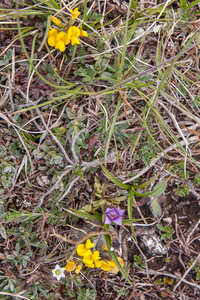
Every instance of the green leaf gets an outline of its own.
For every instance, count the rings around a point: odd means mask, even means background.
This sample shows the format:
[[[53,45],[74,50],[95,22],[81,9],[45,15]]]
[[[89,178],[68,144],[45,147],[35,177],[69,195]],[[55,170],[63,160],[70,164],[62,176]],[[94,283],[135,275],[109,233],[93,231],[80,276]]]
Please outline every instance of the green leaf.
[[[132,186],[133,192],[136,196],[142,197],[151,196],[149,195],[154,195],[156,191],[157,193],[161,188],[162,187],[165,185],[171,176],[166,180],[166,181],[161,184],[161,186],[156,189],[152,190],[154,191],[143,193],[144,194],[140,193],[137,193],[133,187]]]
[[[199,0],[196,0],[194,1],[187,6],[186,5],[185,10],[191,9],[193,6],[198,4],[199,2]]]
[[[114,132],[115,123],[117,118],[118,113],[120,106],[121,100],[121,96],[119,96],[117,103],[117,105],[115,109],[115,113],[112,121],[112,124],[111,124],[108,136],[106,146],[104,158],[104,162],[106,166],[106,161],[108,153],[109,146],[111,138]]]
[[[134,189],[140,189],[146,187],[151,184],[151,183],[155,181],[155,180],[159,175],[160,173],[157,174],[157,175],[147,182],[143,184],[137,185],[139,186],[134,186]]]
[[[157,228],[162,231],[163,231],[164,227],[160,224],[156,224]]]
[[[127,220],[122,220],[122,224],[124,225],[128,225],[129,223],[140,222],[138,221],[143,221],[143,219],[125,219]],[[147,219],[149,218],[144,218]]]
[[[119,197],[109,198],[110,201],[116,201],[114,200],[118,201],[122,201],[126,200],[127,196],[121,196]]]
[[[167,183],[165,182],[160,182],[162,183],[157,183],[156,186],[155,186],[153,191],[156,191],[152,194],[155,196],[159,196],[164,192],[167,187]]]
[[[50,26],[51,24],[51,20],[49,15],[47,19],[46,31],[42,41],[38,50],[38,52],[40,52],[45,43],[46,42],[49,31]]]
[[[72,209],[70,209],[78,215],[85,218],[92,220],[100,220],[100,221],[102,220],[102,216],[101,214],[95,215],[88,214],[80,211],[78,210]]]
[[[52,8],[57,9],[59,10],[60,8],[58,4],[53,0],[47,0],[49,1],[43,0],[40,1],[42,2],[48,6]]]
[[[160,205],[155,198],[154,200],[153,198],[152,203],[152,209],[155,214],[157,217],[157,218],[161,217],[162,213],[162,210]]]
[[[100,163],[102,169],[106,176],[114,183],[121,188],[125,189],[129,189],[131,186],[127,184],[124,184],[122,183],[111,174],[104,166]]]
[[[95,76],[97,73],[94,69],[91,68],[91,66],[88,66],[87,69],[80,68],[76,71],[73,73],[75,74],[83,77],[82,81],[84,82],[85,81],[89,81],[90,84],[92,84]]]

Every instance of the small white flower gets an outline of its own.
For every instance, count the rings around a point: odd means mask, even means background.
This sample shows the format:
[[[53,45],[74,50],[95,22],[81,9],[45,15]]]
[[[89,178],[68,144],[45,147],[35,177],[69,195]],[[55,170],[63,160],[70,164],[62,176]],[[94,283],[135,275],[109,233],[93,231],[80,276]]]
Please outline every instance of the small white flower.
[[[66,268],[59,268],[61,267],[57,264],[54,270],[52,270],[53,276],[54,278],[55,276],[57,280],[59,280],[63,277],[64,279],[65,275],[64,273],[65,269]]]

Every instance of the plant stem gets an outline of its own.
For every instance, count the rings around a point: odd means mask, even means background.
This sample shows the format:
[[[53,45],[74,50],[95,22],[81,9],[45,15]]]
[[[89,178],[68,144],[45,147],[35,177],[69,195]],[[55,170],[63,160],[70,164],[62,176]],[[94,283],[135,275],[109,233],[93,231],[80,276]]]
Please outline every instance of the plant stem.
[[[66,80],[66,79],[69,74],[71,70],[72,65],[74,57],[75,57],[77,46],[77,44],[75,44],[73,50],[71,61],[71,63],[70,63],[67,71],[64,77],[64,80]]]

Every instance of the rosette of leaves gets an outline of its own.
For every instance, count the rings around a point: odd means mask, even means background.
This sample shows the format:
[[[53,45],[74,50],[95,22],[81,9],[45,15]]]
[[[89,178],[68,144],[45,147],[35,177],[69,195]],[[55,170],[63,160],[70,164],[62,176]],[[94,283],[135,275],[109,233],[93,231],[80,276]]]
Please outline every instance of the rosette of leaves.
[[[38,164],[38,169],[42,171],[47,171],[46,174],[37,178],[37,181],[40,186],[42,186],[46,184],[48,185],[50,183],[50,179],[52,184],[54,184],[62,173],[61,169],[62,170],[64,166],[64,159],[63,155],[57,152],[57,150],[56,146],[51,144],[51,141],[47,140],[40,147],[40,148],[35,149],[32,153],[35,157],[35,161],[39,161]],[[64,184],[62,180],[61,180],[57,186],[56,189],[63,191],[64,187]]]
[[[35,149],[36,147],[34,143],[33,142],[41,135],[34,137],[22,130],[17,132],[17,131],[11,128],[3,128],[4,134],[5,132],[4,139],[9,142],[8,149],[10,154],[12,154],[16,157],[19,158],[22,156],[20,155],[25,153],[24,145],[29,149]],[[22,119],[20,115],[21,114],[17,113],[13,116],[15,123],[18,127],[22,128],[22,127],[26,130],[30,130],[31,128],[30,124],[29,124],[24,127],[22,126],[27,122],[26,118]],[[22,145],[21,139],[23,140],[23,144]],[[19,137],[20,134],[21,140]]]
[[[88,82],[91,84],[92,84],[94,79],[95,79],[96,75],[107,78],[113,78],[112,74],[108,72],[105,72],[106,68],[107,70],[108,65],[113,72],[116,71],[109,66],[109,61],[106,59],[102,59],[101,57],[94,63],[96,64],[92,65],[86,64],[86,68],[83,68],[81,67],[76,71],[73,73],[82,77],[83,77],[82,80],[84,82]]]
[[[122,130],[124,130],[130,127],[130,125],[126,122],[127,123],[116,125],[115,124],[113,131],[113,135],[115,136],[116,140],[118,140],[122,146],[123,147],[125,147],[124,142],[124,140],[125,138],[130,139],[130,137],[127,133]],[[100,139],[102,139],[105,134],[104,140],[105,145],[106,144],[109,136],[109,132],[107,130],[107,132],[105,131],[106,121],[105,119],[104,119],[100,121],[100,125],[98,131],[98,132],[100,135]]]
[[[83,107],[81,106],[78,110],[78,111],[75,109],[70,109],[68,106],[66,109],[67,116],[69,119],[70,120],[66,127],[68,128],[68,133],[72,135],[73,138],[83,127],[85,127],[84,123],[83,123],[86,118],[83,112]],[[82,139],[81,140],[82,142]]]
[[[9,63],[12,57],[12,50],[10,49],[9,48],[7,52],[2,58],[1,56],[0,63],[0,67],[9,65]],[[11,69],[12,67],[13,66],[9,66],[5,69]]]
[[[30,261],[30,256],[31,258],[32,254],[31,252],[27,252],[26,254],[23,254],[19,243],[17,243],[15,247],[15,249],[12,253],[12,254],[5,253],[6,257],[6,260],[3,261],[4,264],[6,261],[12,261],[17,266],[19,265],[24,267],[24,269],[27,265],[28,261]]]
[[[94,66],[92,65],[85,65],[89,67],[90,66],[91,68],[96,74],[103,75],[103,72],[107,69],[109,62],[107,59],[100,58],[95,62]]]
[[[41,159],[45,160],[45,162],[46,166],[57,165],[60,167],[64,167],[64,159],[63,155],[57,152],[56,146],[51,145],[47,145],[50,144],[46,141],[45,143],[40,146],[40,148],[35,149],[32,153],[35,157],[36,160],[40,160]],[[47,168],[45,167],[39,168],[41,170],[46,170]]]
[[[1,145],[0,146],[0,187],[1,185],[5,188],[7,188],[11,186],[13,182],[13,177],[15,170],[14,164],[12,161],[13,157],[7,155],[7,151],[5,147]]]
[[[53,175],[52,179],[51,181],[53,185],[58,179],[63,172],[64,171],[59,171],[55,169],[57,168],[51,168],[47,173],[47,175]],[[62,192],[64,189],[64,183],[62,179],[57,185],[55,189],[56,189]]]
[[[193,28],[192,20],[193,21],[195,20],[195,16],[193,10],[190,9],[186,10],[182,9],[184,8],[178,8],[176,13],[173,9],[169,9],[166,11],[166,15],[165,18],[167,21],[164,25],[163,29],[164,28],[168,29],[174,26],[174,29],[184,31],[185,33],[186,34],[188,30],[194,29]],[[174,25],[175,23],[175,27]]]

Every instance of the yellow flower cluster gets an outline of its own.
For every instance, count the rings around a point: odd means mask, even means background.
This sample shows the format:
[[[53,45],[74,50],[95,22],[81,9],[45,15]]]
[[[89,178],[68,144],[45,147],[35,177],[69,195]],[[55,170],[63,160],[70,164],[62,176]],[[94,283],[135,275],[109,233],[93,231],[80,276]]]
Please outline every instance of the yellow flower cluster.
[[[55,28],[53,29],[51,28],[48,33],[48,44],[56,49],[58,49],[62,52],[66,51],[65,50],[65,46],[71,43],[73,47],[76,44],[80,44],[79,37],[83,36],[86,37],[88,36],[87,32],[81,29],[80,29],[76,26],[71,26],[65,31],[64,31],[60,29],[66,26],[60,22],[58,19],[52,16],[50,16],[52,22],[58,27],[60,27],[59,29]],[[72,20],[71,24],[73,24],[75,19],[79,16],[80,12],[79,13],[78,8],[73,9],[75,10],[71,10],[71,20]]]
[[[85,265],[91,268],[101,268],[102,270],[110,272],[115,274],[119,272],[118,268],[113,260],[107,261],[101,260],[101,258],[99,255],[99,251],[97,251],[97,250],[92,253],[90,249],[94,247],[94,243],[93,243],[88,239],[85,244],[82,244],[78,245],[77,250],[77,254],[82,257],[82,260]],[[66,271],[71,271],[75,270],[75,273],[78,274],[82,268],[82,264],[79,264],[76,266],[75,262],[67,261],[67,264],[65,268]],[[123,259],[119,257],[118,256],[118,260],[123,268],[124,263]]]

